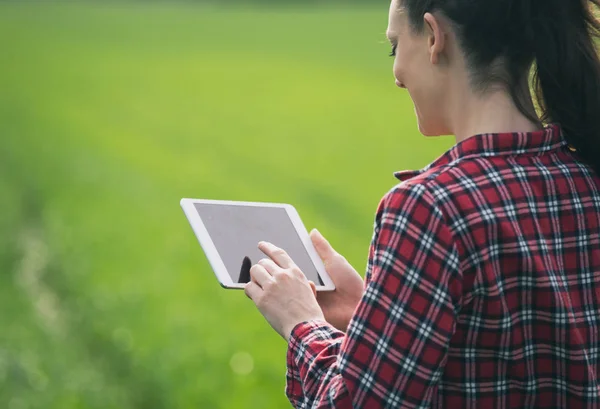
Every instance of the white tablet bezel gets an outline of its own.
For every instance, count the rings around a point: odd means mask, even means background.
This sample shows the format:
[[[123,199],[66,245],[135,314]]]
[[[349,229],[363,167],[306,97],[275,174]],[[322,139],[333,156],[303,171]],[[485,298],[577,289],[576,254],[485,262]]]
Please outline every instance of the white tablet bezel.
[[[182,198],[180,204],[212,268],[221,286],[225,288],[238,289],[243,289],[246,284],[233,282],[201,218],[194,205],[195,203],[210,204],[217,204],[240,206],[265,207],[272,207],[285,209],[310,258],[314,265],[324,285],[320,285],[315,283],[317,291],[334,291],[335,287],[313,245],[309,235],[296,210],[292,205],[288,204],[232,201]]]

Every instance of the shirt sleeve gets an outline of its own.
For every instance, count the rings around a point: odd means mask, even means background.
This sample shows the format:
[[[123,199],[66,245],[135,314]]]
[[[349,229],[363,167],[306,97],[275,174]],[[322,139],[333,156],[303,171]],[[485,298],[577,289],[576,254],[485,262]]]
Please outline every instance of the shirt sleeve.
[[[457,248],[440,209],[436,207],[434,198],[423,185],[399,186],[385,196],[377,213],[374,239],[371,245],[367,287],[351,321],[346,335],[324,322],[316,321],[299,324],[292,331],[287,354],[288,376],[286,390],[289,399],[295,408],[422,408],[429,407],[444,369],[449,342],[454,332],[456,316],[460,307],[462,289]]]

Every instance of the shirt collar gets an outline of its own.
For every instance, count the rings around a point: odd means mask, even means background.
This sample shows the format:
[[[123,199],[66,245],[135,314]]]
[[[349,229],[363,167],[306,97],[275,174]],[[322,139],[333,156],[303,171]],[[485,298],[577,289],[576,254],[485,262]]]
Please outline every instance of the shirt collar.
[[[511,155],[527,153],[533,154],[537,153],[539,154],[556,149],[567,144],[562,134],[561,127],[557,124],[551,124],[541,130],[532,132],[500,133],[495,133],[481,134],[470,137],[458,143],[436,160],[424,168],[419,170],[412,170],[395,172],[394,175],[397,179],[404,181],[417,176],[429,170],[450,164],[460,159],[475,156],[484,156]]]

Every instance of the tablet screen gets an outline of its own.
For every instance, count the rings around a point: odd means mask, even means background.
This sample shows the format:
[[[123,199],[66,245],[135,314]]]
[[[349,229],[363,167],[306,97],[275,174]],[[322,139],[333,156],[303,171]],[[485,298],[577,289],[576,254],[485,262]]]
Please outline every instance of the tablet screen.
[[[247,283],[250,279],[249,271],[251,266],[263,258],[268,258],[256,247],[260,241],[267,241],[281,248],[286,251],[309,280],[313,281],[317,285],[324,285],[293,224],[285,208],[235,205],[196,203],[194,205],[224,264],[234,283]]]

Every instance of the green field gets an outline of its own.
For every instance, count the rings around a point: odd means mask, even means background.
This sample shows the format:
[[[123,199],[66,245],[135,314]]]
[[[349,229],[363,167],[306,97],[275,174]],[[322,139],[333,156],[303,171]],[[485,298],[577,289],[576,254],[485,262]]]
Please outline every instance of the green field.
[[[452,139],[427,139],[419,136],[408,94],[395,88],[385,38],[387,1],[367,8],[291,9],[219,9],[190,4],[0,4],[0,408],[288,408],[284,392],[286,343],[275,334],[242,292],[221,290],[178,204],[181,196],[294,203],[308,228],[318,227],[360,272],[364,271],[374,212],[382,195],[395,184],[393,170],[421,167],[450,147]]]

